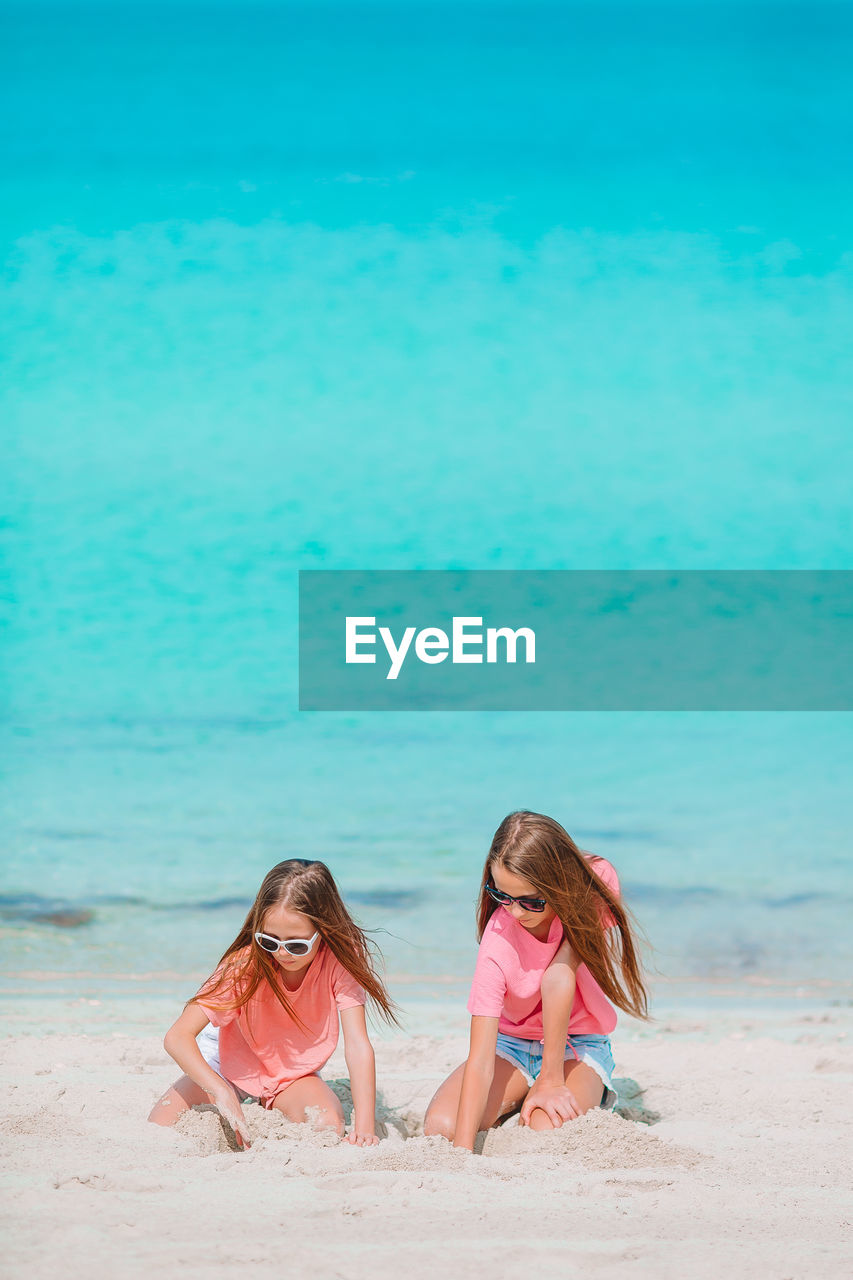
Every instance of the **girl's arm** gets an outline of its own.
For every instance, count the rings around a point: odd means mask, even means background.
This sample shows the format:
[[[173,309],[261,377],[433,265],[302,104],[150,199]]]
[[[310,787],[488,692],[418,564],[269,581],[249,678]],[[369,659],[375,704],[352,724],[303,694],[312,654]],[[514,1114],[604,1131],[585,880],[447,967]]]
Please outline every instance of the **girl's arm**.
[[[340,1015],[344,1038],[345,1059],[350,1078],[354,1109],[352,1129],[346,1138],[350,1143],[361,1146],[374,1145],[379,1141],[375,1133],[375,1054],[367,1033],[364,1005],[357,1005],[341,1010]]]
[[[555,1128],[560,1127],[564,1120],[575,1119],[579,1113],[576,1100],[565,1083],[564,1064],[569,1022],[576,989],[576,971],[581,961],[565,938],[543,976],[541,986],[544,1035],[543,1060],[540,1074],[528,1094],[522,1107],[520,1119],[522,1124],[528,1123],[533,1109],[540,1108],[547,1114]]]
[[[247,1126],[240,1102],[233,1088],[205,1061],[196,1042],[196,1037],[210,1020],[199,1004],[189,1004],[164,1037],[164,1048],[189,1078],[212,1097],[214,1104],[233,1130],[239,1146],[247,1148],[251,1145]]]
[[[471,1019],[469,1054],[465,1065],[458,1108],[453,1146],[471,1151],[485,1110],[494,1075],[499,1018],[475,1015]]]

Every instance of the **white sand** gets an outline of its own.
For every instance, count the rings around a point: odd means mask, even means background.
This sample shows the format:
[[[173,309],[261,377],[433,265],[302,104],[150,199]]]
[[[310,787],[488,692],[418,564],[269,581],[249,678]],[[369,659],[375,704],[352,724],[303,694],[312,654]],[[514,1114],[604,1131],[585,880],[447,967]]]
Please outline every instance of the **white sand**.
[[[416,1037],[376,1042],[387,1137],[376,1148],[360,1150],[250,1105],[245,1109],[255,1141],[251,1151],[236,1154],[213,1110],[190,1112],[172,1132],[145,1123],[148,1108],[175,1074],[157,1039],[102,1035],[19,1036],[2,1041],[3,1275],[41,1280],[107,1275],[244,1276],[246,1267],[275,1268],[265,1276],[426,1279],[497,1275],[700,1277],[850,1277],[853,1273],[850,1179],[853,1138],[851,1009],[789,1015],[771,1036],[753,1023],[676,1019],[650,1030],[630,1025],[615,1039],[617,1074],[645,1090],[628,1101],[628,1114],[661,1117],[651,1125],[596,1111],[553,1134],[538,1135],[511,1125],[487,1134],[480,1156],[456,1152],[442,1139],[419,1136],[424,1107],[437,1083],[465,1054],[463,1037]],[[346,1074],[338,1056],[324,1074],[332,1080]]]

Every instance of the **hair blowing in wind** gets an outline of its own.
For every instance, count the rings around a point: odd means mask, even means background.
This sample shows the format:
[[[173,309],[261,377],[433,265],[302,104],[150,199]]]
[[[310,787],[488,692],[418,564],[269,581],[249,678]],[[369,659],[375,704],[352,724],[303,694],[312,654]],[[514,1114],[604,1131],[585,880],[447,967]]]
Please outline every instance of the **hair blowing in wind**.
[[[300,859],[291,859],[278,864],[268,872],[240,931],[221,958],[217,972],[193,999],[204,998],[205,1003],[218,1005],[225,1013],[245,1005],[264,979],[268,982],[280,1004],[298,1022],[298,1016],[287,998],[275,960],[254,942],[254,933],[263,931],[263,920],[270,909],[280,906],[302,913],[312,922],[336,959],[363,988],[368,998],[386,1021],[397,1023],[394,1005],[376,971],[377,948],[349,915],[331,873],[323,862]],[[231,992],[230,998],[216,999],[227,990]]]
[[[494,863],[532,884],[558,915],[569,942],[612,1004],[637,1018],[648,1019],[648,995],[642,977],[639,956],[627,909],[595,872],[592,865],[558,821],[543,815],[524,810],[511,813],[498,826],[485,864],[478,906],[478,936],[481,940],[485,926],[498,906],[485,890]],[[601,927],[609,915],[615,926],[609,930]]]

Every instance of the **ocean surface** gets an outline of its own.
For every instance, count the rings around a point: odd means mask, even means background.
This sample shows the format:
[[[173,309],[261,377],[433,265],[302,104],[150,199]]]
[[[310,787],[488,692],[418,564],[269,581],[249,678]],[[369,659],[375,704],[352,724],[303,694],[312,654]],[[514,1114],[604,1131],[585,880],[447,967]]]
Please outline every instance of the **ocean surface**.
[[[853,959],[853,717],[826,713],[301,713],[296,710],[296,577],[298,568],[409,569],[852,569],[853,251],[853,8],[843,3],[364,3],[0,3],[2,423],[0,820],[4,839],[0,937],[7,995],[115,997],[209,971],[236,931],[266,869],[290,855],[326,859],[402,985],[466,981],[474,959],[473,903],[492,832],[507,812],[523,806],[555,815],[583,846],[612,860],[664,979],[749,986],[847,981]]]

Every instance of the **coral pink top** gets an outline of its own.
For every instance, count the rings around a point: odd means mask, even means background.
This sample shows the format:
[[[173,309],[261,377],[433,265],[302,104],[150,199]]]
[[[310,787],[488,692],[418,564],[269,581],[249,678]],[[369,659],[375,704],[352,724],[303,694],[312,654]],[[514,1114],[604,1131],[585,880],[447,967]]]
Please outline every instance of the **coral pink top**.
[[[499,1032],[527,1040],[543,1040],[541,981],[544,972],[556,954],[563,939],[563,927],[559,917],[554,918],[546,941],[539,941],[503,907],[498,907],[488,921],[480,945],[467,1009],[471,1014],[499,1018]],[[576,989],[568,1027],[568,1035],[594,1034],[607,1035],[616,1027],[617,1013],[584,963],[576,970]],[[597,857],[593,862],[593,869],[609,888],[619,894],[619,882],[615,870],[607,860]],[[602,919],[603,928],[613,927],[612,917],[607,913]]]
[[[326,944],[320,940],[317,954],[307,969],[299,989],[292,991],[283,988],[285,996],[304,1024],[304,1028],[286,1013],[265,978],[251,998],[241,1009],[224,1012],[200,999],[199,1003],[213,1025],[220,1028],[219,1045],[220,1064],[225,1078],[245,1092],[261,1099],[268,1107],[279,1092],[299,1078],[318,1072],[331,1056],[338,1042],[340,1010],[366,1003],[365,991],[334,956]],[[234,984],[222,992],[222,1000],[233,998]],[[242,953],[236,953],[234,958],[238,964]],[[210,981],[221,973],[221,966]],[[210,986],[205,983],[201,995]]]

